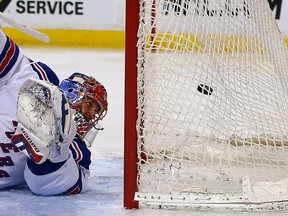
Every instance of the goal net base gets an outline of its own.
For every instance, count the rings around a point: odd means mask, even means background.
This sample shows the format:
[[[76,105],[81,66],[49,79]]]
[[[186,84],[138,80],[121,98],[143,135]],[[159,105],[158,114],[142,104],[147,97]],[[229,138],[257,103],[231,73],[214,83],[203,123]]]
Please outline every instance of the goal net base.
[[[226,202],[225,200],[217,203],[209,200],[209,196],[204,199],[200,199],[195,197],[184,197],[186,196],[180,197],[181,196],[175,197],[167,195],[148,194],[136,193],[135,199],[139,201],[139,208],[156,209],[186,210],[189,211],[231,211],[242,212],[277,211],[283,211],[288,210],[288,200],[284,201],[266,202],[268,203],[262,202],[257,203],[241,201],[237,202]]]
[[[139,201],[140,208],[167,209],[180,209],[203,210],[218,210],[239,211],[243,212],[250,211],[273,211],[288,210],[288,201],[287,190],[288,178],[282,181],[279,181],[275,183],[271,182],[260,182],[256,185],[252,185],[249,176],[243,177],[241,182],[242,186],[242,190],[240,194],[227,194],[218,192],[218,194],[209,194],[201,192],[196,192],[197,189],[194,188],[194,194],[190,188],[186,190],[190,192],[188,193],[184,191],[177,194],[146,193],[136,192],[135,195],[135,200]]]

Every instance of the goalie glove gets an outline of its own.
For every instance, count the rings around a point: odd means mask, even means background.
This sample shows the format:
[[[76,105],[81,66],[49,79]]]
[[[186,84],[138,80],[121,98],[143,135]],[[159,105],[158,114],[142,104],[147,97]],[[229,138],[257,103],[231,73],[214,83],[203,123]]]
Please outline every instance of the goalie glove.
[[[76,127],[74,122],[72,112],[66,99],[58,87],[47,82],[31,78],[26,81],[19,90],[17,109],[18,124],[14,135],[12,138],[12,142],[34,162],[40,164],[44,162],[48,159],[54,163],[63,161],[67,159],[69,155],[69,146],[76,134]]]

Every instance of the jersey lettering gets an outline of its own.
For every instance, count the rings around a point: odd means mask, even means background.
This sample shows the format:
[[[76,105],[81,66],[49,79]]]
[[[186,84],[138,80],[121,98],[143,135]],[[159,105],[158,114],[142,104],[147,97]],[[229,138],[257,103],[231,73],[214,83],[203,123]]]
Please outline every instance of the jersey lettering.
[[[11,157],[7,155],[8,156],[4,156],[0,157],[0,178],[7,178],[11,176],[6,172],[7,171],[1,169],[1,167],[9,166],[13,166],[15,165]],[[20,151],[14,144],[10,143],[0,143],[0,151],[5,154],[8,154],[12,152],[20,152]],[[11,138],[15,132],[16,126],[17,126],[17,122],[16,121],[12,121],[12,124],[15,128],[13,132],[5,132],[6,135],[10,140]]]
[[[15,152],[19,152],[19,150],[16,146],[11,143],[0,143],[0,147],[3,152],[4,153],[8,153],[12,151]]]
[[[0,178],[6,178],[11,176],[6,172],[7,171],[2,170],[0,170]]]
[[[10,156],[6,156],[4,157],[0,157],[0,167],[7,166],[14,166],[14,164]]]

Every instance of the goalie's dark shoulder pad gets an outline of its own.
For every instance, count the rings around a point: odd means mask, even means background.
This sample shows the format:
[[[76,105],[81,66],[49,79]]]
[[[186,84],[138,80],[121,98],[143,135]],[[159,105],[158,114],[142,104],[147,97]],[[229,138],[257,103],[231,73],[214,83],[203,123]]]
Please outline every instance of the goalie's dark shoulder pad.
[[[58,86],[60,82],[59,79],[56,74],[50,67],[45,64],[41,62],[34,62],[31,60],[30,59],[31,65],[33,69],[37,74],[40,80],[48,81],[53,84]]]

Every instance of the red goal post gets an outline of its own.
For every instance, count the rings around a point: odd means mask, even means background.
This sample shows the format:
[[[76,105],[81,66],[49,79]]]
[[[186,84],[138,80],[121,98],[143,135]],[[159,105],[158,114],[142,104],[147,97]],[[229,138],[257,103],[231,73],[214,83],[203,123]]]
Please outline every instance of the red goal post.
[[[139,0],[126,0],[126,12],[125,49],[125,108],[124,125],[125,123],[124,132],[124,150],[125,154],[124,159],[124,207],[129,208],[138,208],[138,202],[134,201],[134,194],[137,189],[136,178],[137,180],[137,140],[136,129],[137,107],[137,46],[136,48],[137,40],[137,34],[139,22]]]
[[[124,207],[129,208],[138,208],[138,202],[134,200],[134,196],[137,189],[137,135],[136,131],[137,109],[137,41],[137,35],[139,24],[139,0],[126,0],[126,15],[125,38],[125,114],[124,141],[125,145],[124,146],[125,151],[124,162]],[[151,13],[151,17],[155,17],[155,12],[154,9]],[[151,33],[155,34],[155,29],[154,27],[151,29]],[[155,21],[151,20],[151,26],[156,26],[152,23]],[[153,38],[150,39],[152,42]]]

